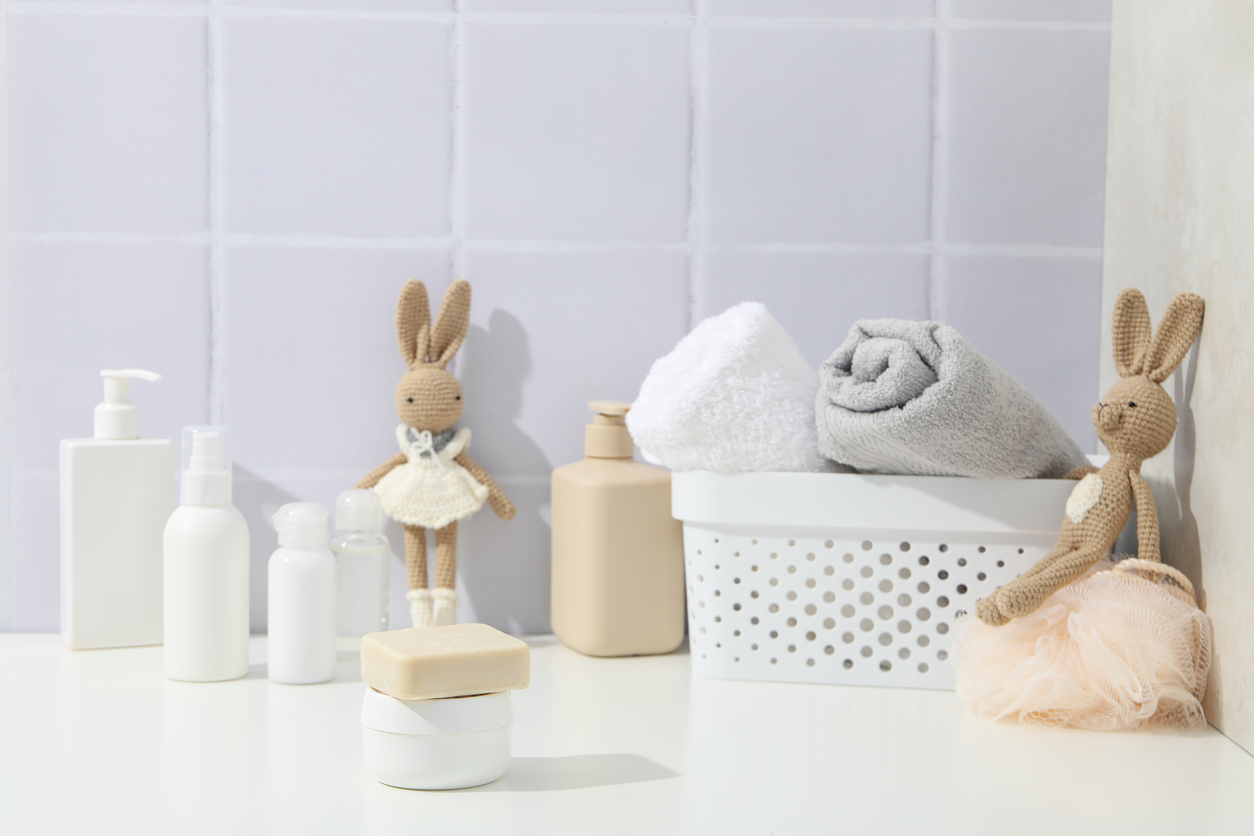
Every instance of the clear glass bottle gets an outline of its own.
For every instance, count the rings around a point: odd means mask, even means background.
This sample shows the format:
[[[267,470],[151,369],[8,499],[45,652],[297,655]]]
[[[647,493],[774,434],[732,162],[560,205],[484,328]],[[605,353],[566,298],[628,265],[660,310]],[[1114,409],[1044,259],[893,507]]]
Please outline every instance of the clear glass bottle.
[[[360,658],[360,641],[364,634],[388,630],[390,625],[390,543],[382,532],[383,514],[380,499],[373,490],[355,489],[341,492],[336,499],[335,533],[328,544],[337,561],[337,655],[340,660],[354,660]]]

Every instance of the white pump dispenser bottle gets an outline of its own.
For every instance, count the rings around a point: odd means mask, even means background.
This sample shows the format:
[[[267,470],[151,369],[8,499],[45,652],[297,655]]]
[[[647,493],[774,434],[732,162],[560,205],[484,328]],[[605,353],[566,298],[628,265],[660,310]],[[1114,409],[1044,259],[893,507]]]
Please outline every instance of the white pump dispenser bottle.
[[[61,623],[64,643],[73,649],[150,645],[162,643],[162,530],[174,506],[174,459],[171,439],[140,439],[138,410],[129,400],[130,378],[157,382],[159,374],[139,369],[103,370],[105,397],[94,412],[94,438],[63,439],[60,446]]]
[[[241,513],[231,503],[232,483],[227,430],[223,427],[191,427],[184,429],[181,504],[170,517],[164,532],[164,583],[165,675],[171,679],[193,682],[223,681],[243,677],[248,673],[249,603],[249,539],[247,525]]]
[[[279,547],[271,556],[268,567],[268,670],[271,681],[287,684],[312,684],[330,681],[335,676],[336,654],[336,596],[337,570],[335,557],[327,546],[328,514],[318,503],[298,502],[283,505],[273,518],[278,534]]]

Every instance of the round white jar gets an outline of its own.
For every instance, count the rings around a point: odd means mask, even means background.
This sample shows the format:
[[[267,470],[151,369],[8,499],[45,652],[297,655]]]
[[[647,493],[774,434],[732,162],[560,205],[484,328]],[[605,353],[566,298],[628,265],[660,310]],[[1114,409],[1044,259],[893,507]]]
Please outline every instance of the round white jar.
[[[432,790],[465,788],[489,783],[504,774],[510,762],[510,730],[513,720],[509,692],[426,700],[399,700],[367,687],[362,707],[363,745],[367,771],[381,783],[399,788]]]

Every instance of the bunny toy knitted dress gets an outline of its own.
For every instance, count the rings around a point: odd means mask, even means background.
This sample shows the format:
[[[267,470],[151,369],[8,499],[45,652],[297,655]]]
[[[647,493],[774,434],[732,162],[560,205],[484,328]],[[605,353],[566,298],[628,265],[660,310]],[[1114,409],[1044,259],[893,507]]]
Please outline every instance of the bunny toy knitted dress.
[[[388,515],[404,524],[439,529],[479,511],[490,491],[453,459],[469,446],[472,430],[465,428],[436,435],[401,424],[396,430],[397,440],[407,461],[392,470],[379,481],[375,488]]]

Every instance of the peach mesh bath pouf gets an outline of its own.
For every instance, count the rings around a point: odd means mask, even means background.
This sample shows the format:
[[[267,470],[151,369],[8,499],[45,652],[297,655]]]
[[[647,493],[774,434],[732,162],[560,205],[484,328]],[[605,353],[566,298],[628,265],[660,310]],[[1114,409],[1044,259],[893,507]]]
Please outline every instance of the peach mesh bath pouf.
[[[993,628],[971,615],[958,620],[953,651],[958,696],[986,720],[1016,718],[1024,724],[1063,725],[1102,730],[1133,729],[1153,725],[1194,729],[1206,725],[1201,703],[1211,658],[1210,620],[1197,608],[1192,586],[1184,575],[1166,564],[1130,558],[1115,562],[1107,557],[1081,579],[1054,592],[1035,612]]]

